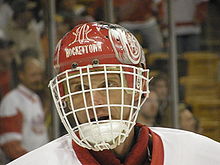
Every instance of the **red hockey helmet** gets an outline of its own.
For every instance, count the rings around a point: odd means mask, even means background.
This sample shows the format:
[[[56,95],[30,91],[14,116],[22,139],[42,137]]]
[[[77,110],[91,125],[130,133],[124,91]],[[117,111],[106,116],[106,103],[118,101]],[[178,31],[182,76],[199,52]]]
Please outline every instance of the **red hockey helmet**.
[[[110,24],[102,22],[93,22],[79,25],[74,28],[63,37],[59,42],[56,48],[54,60],[54,65],[57,72],[59,73],[71,68],[75,65],[80,66],[91,65],[95,62],[99,62],[99,64],[127,64],[145,68],[145,61],[143,49],[137,40],[132,34],[122,27],[118,25],[114,24]]]

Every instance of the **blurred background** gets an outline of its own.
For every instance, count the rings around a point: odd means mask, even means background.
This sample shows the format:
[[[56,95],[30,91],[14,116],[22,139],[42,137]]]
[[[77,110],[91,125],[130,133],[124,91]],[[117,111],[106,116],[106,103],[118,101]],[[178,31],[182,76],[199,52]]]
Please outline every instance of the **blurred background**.
[[[27,56],[36,57],[44,67],[43,78],[40,88],[36,92],[41,99],[45,116],[44,122],[48,131],[49,139],[51,140],[66,133],[63,127],[61,126],[56,114],[54,105],[52,104],[47,82],[53,77],[52,64],[52,58],[55,45],[63,35],[77,24],[93,21],[105,21],[120,24],[135,34],[144,49],[147,60],[147,65],[151,72],[152,80],[150,84],[151,93],[150,97],[142,108],[140,114],[139,121],[150,126],[174,127],[195,132],[209,137],[220,142],[220,0],[151,0],[0,0],[0,93],[0,101],[13,89],[19,84],[18,67]]]

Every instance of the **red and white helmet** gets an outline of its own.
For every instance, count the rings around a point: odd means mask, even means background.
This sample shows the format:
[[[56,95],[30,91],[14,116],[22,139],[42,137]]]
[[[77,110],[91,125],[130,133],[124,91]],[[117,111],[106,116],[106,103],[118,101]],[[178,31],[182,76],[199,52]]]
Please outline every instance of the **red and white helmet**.
[[[57,44],[54,60],[54,65],[57,75],[50,82],[49,86],[58,112],[62,122],[74,141],[80,146],[97,151],[114,148],[123,142],[129,134],[135,124],[140,107],[148,96],[149,92],[148,86],[149,82],[149,71],[145,65],[144,53],[142,48],[135,37],[128,31],[119,25],[102,22],[92,22],[79,25],[74,28],[63,37]],[[141,98],[145,95],[145,99]]]

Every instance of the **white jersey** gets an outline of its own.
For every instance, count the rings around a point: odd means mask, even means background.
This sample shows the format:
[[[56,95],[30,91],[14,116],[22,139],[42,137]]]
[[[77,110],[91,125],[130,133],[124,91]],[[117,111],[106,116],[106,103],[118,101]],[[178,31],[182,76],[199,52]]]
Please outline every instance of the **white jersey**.
[[[155,127],[156,128],[150,128],[152,131],[159,135],[162,140],[164,149],[164,165],[216,165],[220,165],[220,156],[219,158],[220,150],[220,143],[217,142],[211,139],[204,136],[199,135],[192,132],[185,131],[181,130]]]
[[[48,141],[48,137],[46,128],[44,124],[44,114],[41,102],[39,96],[28,89],[24,85],[19,85],[18,87],[7,94],[3,99],[0,106],[0,115],[1,123],[7,126],[1,127],[0,136],[0,145],[4,144],[11,141],[17,140],[21,141],[21,145],[28,151],[35,149],[47,143]]]
[[[162,141],[164,153],[164,165],[220,165],[220,160],[219,156],[220,152],[220,143],[219,143],[208,138],[194,133],[173,129],[162,128],[152,127],[151,130],[158,135],[159,135]],[[53,141],[44,146],[32,151],[12,162],[8,164],[11,165],[69,165],[86,165],[81,163],[77,157],[75,152],[72,147],[71,139],[69,135],[66,135]],[[154,157],[154,155],[151,156]]]

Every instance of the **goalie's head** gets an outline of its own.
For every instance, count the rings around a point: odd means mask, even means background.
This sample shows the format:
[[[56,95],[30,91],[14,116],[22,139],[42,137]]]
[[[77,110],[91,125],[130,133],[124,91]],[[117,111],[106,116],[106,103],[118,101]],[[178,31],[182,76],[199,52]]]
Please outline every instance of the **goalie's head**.
[[[137,40],[131,33],[119,25],[100,22],[94,22],[79,25],[74,28],[63,37],[57,45],[54,60],[55,71],[58,73],[55,78],[51,80],[49,84],[58,113],[66,129],[76,143],[83,147],[97,151],[105,149],[112,149],[122,143],[129,134],[135,124],[140,107],[144,101],[143,96],[148,96],[148,84],[149,82],[148,71],[145,66],[144,52]]]

